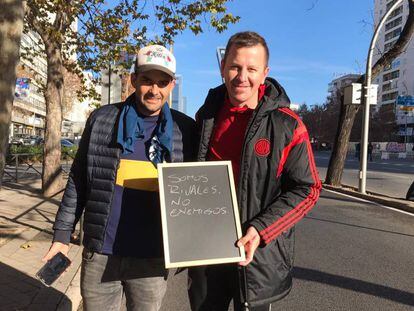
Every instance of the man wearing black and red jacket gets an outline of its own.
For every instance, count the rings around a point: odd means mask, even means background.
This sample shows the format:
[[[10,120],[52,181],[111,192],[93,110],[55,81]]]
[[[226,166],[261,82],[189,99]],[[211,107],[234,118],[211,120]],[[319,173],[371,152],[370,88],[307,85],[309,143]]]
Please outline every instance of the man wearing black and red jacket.
[[[246,261],[234,264],[189,268],[189,294],[192,310],[227,310],[230,302],[233,298],[236,311],[244,309],[252,311],[270,310],[270,304],[288,295],[292,285],[291,271],[293,263],[294,239],[294,226],[315,204],[319,196],[321,185],[316,168],[306,127],[297,115],[289,109],[289,100],[283,88],[273,78],[267,78],[269,53],[265,40],[255,32],[241,32],[232,36],[227,44],[225,54],[221,64],[221,73],[225,83],[217,88],[210,90],[205,102],[196,115],[201,137],[198,156],[198,161],[231,160],[237,187],[237,195],[244,236],[237,242],[238,246],[244,245],[246,252]]]

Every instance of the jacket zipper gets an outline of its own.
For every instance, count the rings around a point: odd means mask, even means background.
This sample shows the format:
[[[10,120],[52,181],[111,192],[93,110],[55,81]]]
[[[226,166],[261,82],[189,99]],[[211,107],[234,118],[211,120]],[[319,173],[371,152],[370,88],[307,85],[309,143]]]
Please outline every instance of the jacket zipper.
[[[244,168],[245,152],[247,144],[248,137],[252,128],[255,124],[261,105],[258,110],[254,112],[254,113],[247,127],[245,134],[241,156],[240,161],[240,171],[238,184],[239,194],[239,202],[241,202],[242,196],[242,180],[244,180],[244,176],[245,172]],[[243,289],[241,289],[245,291],[245,300],[244,304],[245,310],[249,310],[248,284],[247,275],[247,267],[242,267],[242,269],[238,271],[239,273],[239,284],[244,284]],[[241,209],[239,214],[242,215]],[[239,210],[240,206],[239,204]]]
[[[245,151],[247,146],[247,140],[250,133],[251,129],[255,123],[256,119],[259,114],[260,107],[259,106],[259,110],[255,111],[247,127],[244,137],[243,146],[241,155],[240,160],[240,171],[238,185],[239,192],[239,196],[241,196],[242,184],[243,177],[245,173],[244,170]]]

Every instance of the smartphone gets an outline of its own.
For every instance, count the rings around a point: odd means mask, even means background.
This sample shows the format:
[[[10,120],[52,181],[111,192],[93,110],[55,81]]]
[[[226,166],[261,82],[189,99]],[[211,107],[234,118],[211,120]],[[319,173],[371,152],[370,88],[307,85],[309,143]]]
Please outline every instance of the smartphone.
[[[36,277],[46,285],[49,286],[58,279],[61,274],[70,266],[71,262],[69,258],[68,258],[60,252],[53,257],[36,273]]]

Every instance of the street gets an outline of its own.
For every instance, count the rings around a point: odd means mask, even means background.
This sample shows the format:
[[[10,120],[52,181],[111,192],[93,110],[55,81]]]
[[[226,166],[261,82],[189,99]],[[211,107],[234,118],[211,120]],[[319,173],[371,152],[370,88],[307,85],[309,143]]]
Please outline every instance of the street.
[[[405,198],[408,188],[414,180],[414,161],[407,159],[392,159],[386,160],[374,159],[374,162],[368,162],[367,175],[367,191],[369,191],[385,195],[396,198]],[[358,187],[359,162],[354,156],[348,156],[346,161],[342,179],[342,184],[351,186]],[[320,177],[323,182],[325,179],[330,156],[330,152],[315,152],[315,158]]]
[[[273,305],[273,310],[411,310],[414,306],[413,262],[414,254],[414,215],[388,209],[379,205],[363,201],[340,194],[323,191],[317,206],[297,226],[294,283],[291,293],[283,300]],[[46,289],[36,282],[34,275],[41,265],[40,259],[50,245],[50,233],[55,211],[60,198],[44,199],[37,190],[40,186],[37,173],[22,167],[21,171],[24,183],[10,183],[0,197],[2,219],[8,222],[12,229],[21,230],[29,228],[27,232],[35,237],[25,237],[24,233],[9,236],[1,246],[0,253],[3,266],[0,276],[9,280],[6,286],[12,294],[6,297],[16,297],[15,308],[26,306],[26,300],[41,301]],[[401,197],[409,184],[414,172],[413,164],[389,160],[369,164],[368,187],[381,182],[386,185],[380,189]],[[190,310],[186,290],[187,286],[186,271],[175,276],[171,275],[167,293],[161,311]],[[77,263],[69,274],[55,287],[56,291],[52,296],[57,299],[65,293],[76,307],[75,298],[79,299],[79,279],[73,276],[79,267],[80,259],[79,247],[74,246],[72,254]],[[26,285],[16,277],[13,283],[9,277],[10,274],[24,273],[27,280],[35,290],[29,293],[19,289],[24,289]],[[316,158],[322,179],[328,161],[327,153],[317,153]],[[351,158],[347,163],[344,176],[352,176],[357,169],[358,163]],[[77,295],[68,295],[67,285],[77,291]],[[20,259],[28,257],[29,252],[33,258],[29,264]],[[25,250],[21,245],[32,245]],[[0,311],[6,300],[1,300]],[[376,174],[378,179],[373,179],[371,174]],[[48,235],[39,239],[39,234]]]
[[[318,204],[297,226],[296,236],[294,282],[290,295],[272,306],[272,310],[388,310],[396,311],[403,310],[414,310],[414,285],[412,281],[414,274],[413,260],[414,256],[414,215],[387,209],[378,205],[323,190]],[[164,301],[162,311],[177,310],[190,310],[186,294],[186,273],[184,272],[174,277],[171,277],[166,297]]]

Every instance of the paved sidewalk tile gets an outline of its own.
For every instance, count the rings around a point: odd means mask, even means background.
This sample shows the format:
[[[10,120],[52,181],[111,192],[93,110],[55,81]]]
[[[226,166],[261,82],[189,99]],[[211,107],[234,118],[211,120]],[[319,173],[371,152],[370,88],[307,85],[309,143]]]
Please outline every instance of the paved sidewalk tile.
[[[58,193],[54,197],[46,199],[40,193],[40,181],[35,179],[16,184],[12,183],[5,183],[0,191],[0,310],[77,310],[80,301],[79,276],[82,247],[72,244],[68,255],[72,262],[71,267],[50,287],[45,286],[35,277],[36,273],[44,264],[41,260],[51,245],[52,237],[52,227],[56,212],[63,192]]]

